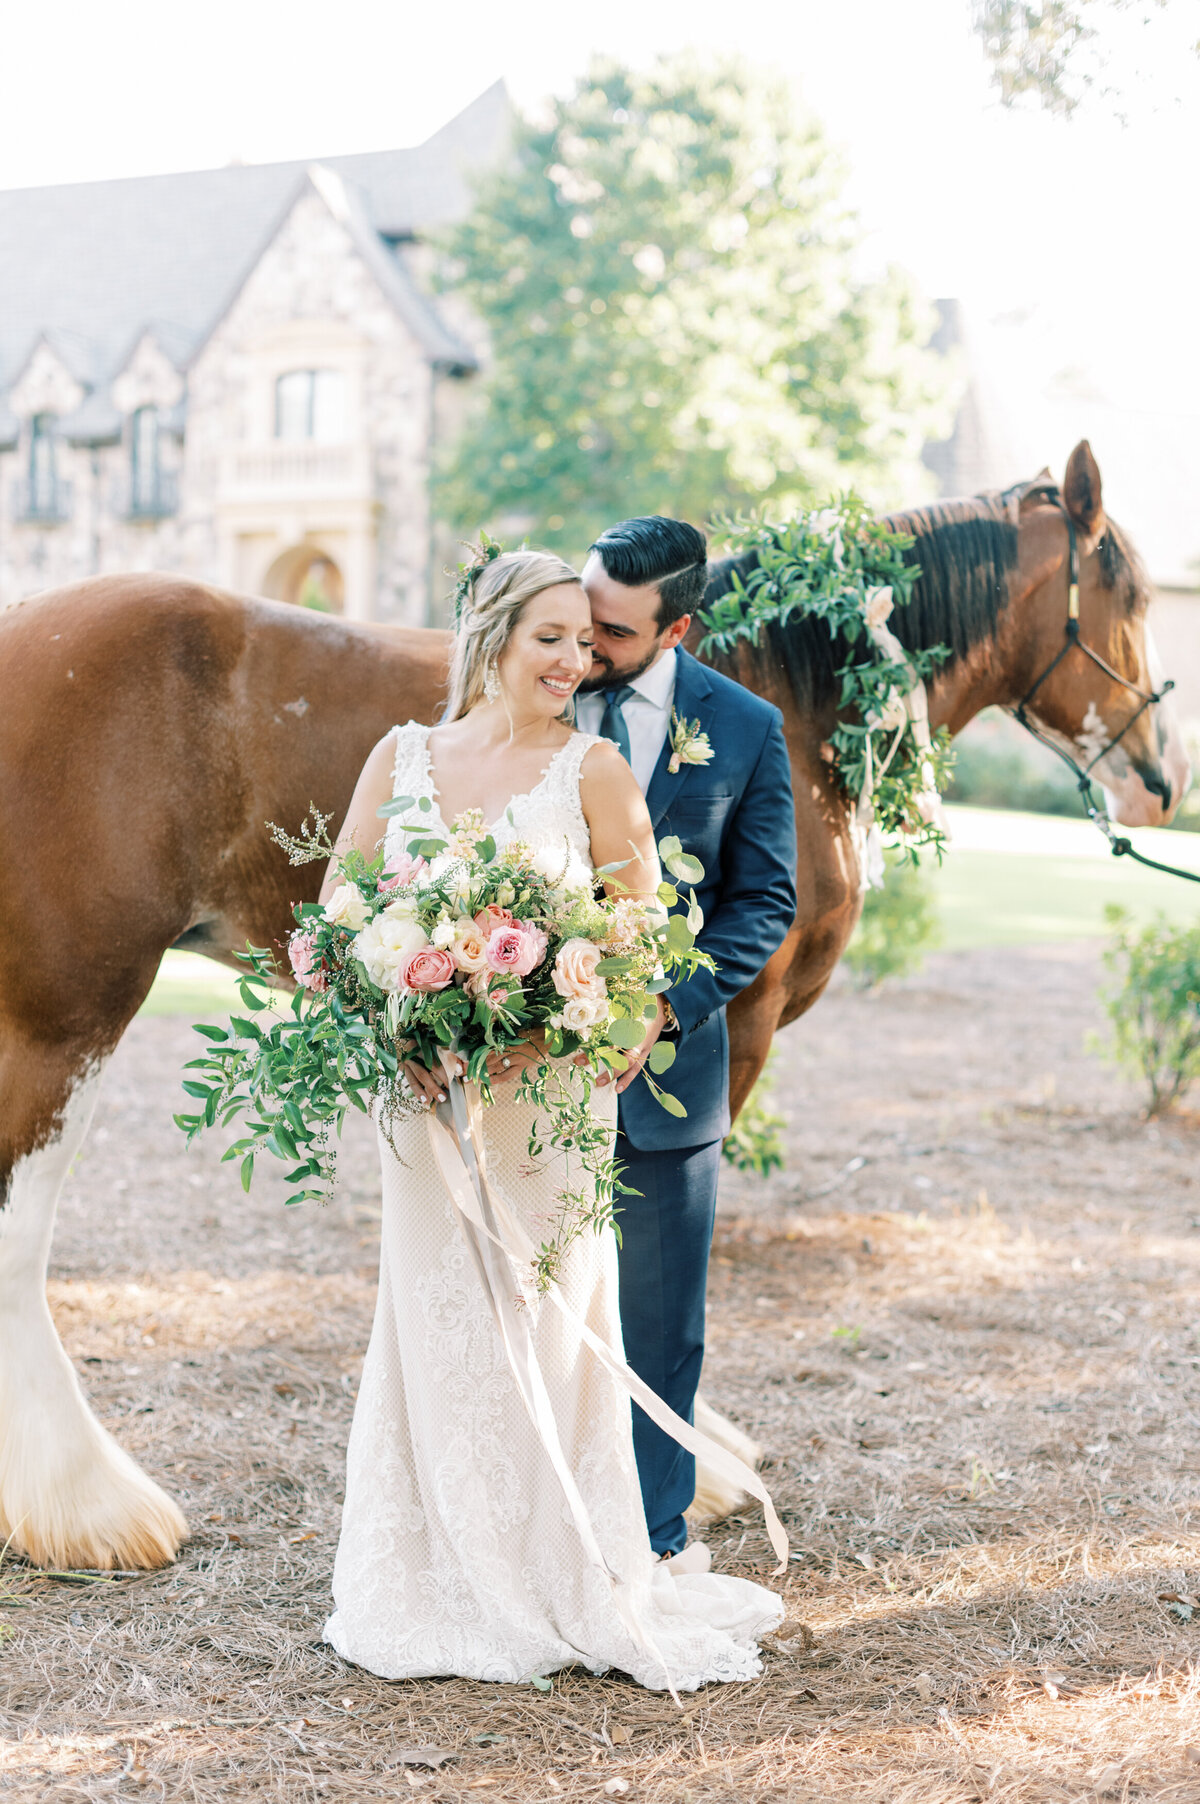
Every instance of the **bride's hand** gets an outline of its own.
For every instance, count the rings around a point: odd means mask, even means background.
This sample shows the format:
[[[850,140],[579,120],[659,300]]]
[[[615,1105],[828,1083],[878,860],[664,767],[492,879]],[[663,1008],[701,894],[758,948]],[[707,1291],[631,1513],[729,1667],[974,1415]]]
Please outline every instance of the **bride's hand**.
[[[403,1073],[414,1096],[431,1106],[446,1099],[445,1075],[441,1072],[434,1074],[422,1064],[414,1060],[405,1060],[401,1067]]]
[[[544,1033],[539,1029],[530,1032],[526,1040],[502,1053],[494,1051],[488,1055],[487,1068],[489,1082],[494,1085],[505,1083],[518,1079],[527,1068],[539,1066],[546,1059]]]

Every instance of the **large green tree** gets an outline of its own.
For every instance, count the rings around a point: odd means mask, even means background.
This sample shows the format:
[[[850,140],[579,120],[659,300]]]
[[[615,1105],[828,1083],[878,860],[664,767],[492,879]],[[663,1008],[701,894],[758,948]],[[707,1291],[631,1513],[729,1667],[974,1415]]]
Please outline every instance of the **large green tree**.
[[[519,126],[513,156],[481,189],[474,211],[451,244],[451,269],[489,328],[490,366],[483,392],[442,480],[442,510],[458,526],[519,524],[540,542],[576,555],[609,520],[659,510],[702,522],[714,513],[766,502],[776,511],[853,484],[878,504],[918,499],[928,480],[918,463],[921,445],[946,428],[945,369],[925,347],[931,318],[899,273],[871,282],[856,274],[857,237],[842,201],[842,168],[813,120],[797,118],[787,89],[737,64],[678,57],[641,72],[599,61],[543,122]]]
[[[1145,25],[1168,5],[1168,0],[1031,0],[971,0],[973,22],[992,68],[993,80],[1006,107],[1028,98],[1052,114],[1068,118],[1091,92],[1112,102],[1117,92],[1106,81],[1112,67],[1107,33],[1120,15],[1134,14]]]

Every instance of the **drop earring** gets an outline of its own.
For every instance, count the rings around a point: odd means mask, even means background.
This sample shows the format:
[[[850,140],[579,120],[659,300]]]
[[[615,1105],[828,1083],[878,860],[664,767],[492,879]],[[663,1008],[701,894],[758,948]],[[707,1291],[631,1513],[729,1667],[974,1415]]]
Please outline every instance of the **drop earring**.
[[[489,663],[485,670],[483,686],[484,694],[487,701],[494,702],[499,698],[501,690],[499,678],[494,664]]]

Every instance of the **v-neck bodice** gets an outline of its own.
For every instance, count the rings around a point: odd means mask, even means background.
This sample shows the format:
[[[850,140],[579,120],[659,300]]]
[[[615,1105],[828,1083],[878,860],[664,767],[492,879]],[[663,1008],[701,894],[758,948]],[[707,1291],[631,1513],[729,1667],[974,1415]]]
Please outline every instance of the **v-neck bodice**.
[[[593,874],[589,831],[580,798],[580,770],[584,757],[598,737],[575,732],[553,756],[539,781],[528,790],[513,796],[499,817],[486,825],[498,848],[517,841],[550,856],[563,852],[564,876],[575,882],[588,882]],[[422,837],[436,836],[451,840],[453,823],[445,820],[433,775],[428,726],[412,721],[394,729],[395,745],[393,796],[412,796],[413,806],[389,820],[384,852],[391,858],[404,849],[413,835],[405,829],[419,829]],[[422,798],[430,805],[420,808]]]

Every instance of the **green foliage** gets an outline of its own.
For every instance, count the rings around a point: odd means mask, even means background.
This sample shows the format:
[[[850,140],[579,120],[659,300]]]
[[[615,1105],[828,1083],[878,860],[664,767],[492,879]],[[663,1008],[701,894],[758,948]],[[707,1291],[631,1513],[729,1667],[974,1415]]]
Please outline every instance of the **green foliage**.
[[[1163,9],[1168,0],[1036,0],[972,0],[973,23],[982,42],[1004,105],[1011,106],[1023,97],[1031,97],[1052,115],[1069,118],[1095,84],[1108,62],[1102,26],[1137,6],[1146,25],[1152,9]]]
[[[724,1142],[723,1157],[737,1170],[766,1177],[772,1169],[784,1169],[784,1148],[780,1132],[786,1124],[785,1118],[772,1108],[771,1068],[775,1056],[772,1052]]]
[[[448,240],[447,280],[466,294],[486,321],[492,359],[486,395],[442,474],[440,506],[452,523],[515,521],[539,543],[576,555],[608,520],[659,510],[703,522],[715,508],[807,500],[852,480],[888,504],[921,488],[920,446],[944,430],[942,363],[923,347],[932,321],[898,272],[871,284],[854,272],[855,237],[840,199],[842,169],[813,120],[796,120],[786,87],[731,61],[705,64],[688,53],[656,63],[647,73],[598,60],[570,97],[554,102],[547,122],[519,127],[512,159],[483,183],[473,215]]]
[[[282,978],[269,949],[250,947],[239,956],[248,967],[238,986],[247,1016],[231,1016],[228,1028],[200,1023],[196,1029],[209,1043],[206,1053],[184,1067],[199,1074],[183,1081],[184,1092],[202,1105],[198,1112],[173,1117],[190,1141],[207,1128],[229,1125],[242,1114],[245,1130],[221,1155],[225,1161],[238,1160],[242,1189],[249,1190],[257,1155],[264,1151],[290,1164],[288,1204],[324,1199],[335,1179],[334,1143],[350,1106],[366,1114],[381,1083],[395,1083],[398,1069],[394,1034],[388,1034],[384,1020],[347,1006],[335,990],[317,1007],[303,989],[296,989],[285,1014],[270,1009],[272,995]]]
[[[745,579],[731,570],[732,590],[699,615],[708,630],[701,649],[730,650],[740,638],[755,640],[767,622],[783,624],[796,614],[823,622],[842,653],[838,722],[830,736],[839,776],[848,796],[857,799],[869,782],[880,831],[903,834],[903,857],[916,863],[920,846],[931,845],[940,858],[945,834],[925,817],[924,803],[944,782],[951,760],[948,734],[938,733],[928,751],[922,754],[899,703],[919,682],[928,680],[949,654],[945,645],[895,656],[876,642],[867,629],[868,609],[879,608],[885,620],[894,605],[907,603],[918,571],[903,558],[913,539],[872,518],[861,498],[850,492],[834,504],[775,525],[757,516],[719,523],[725,548],[735,553],[754,552],[757,563]]]
[[[1026,811],[1082,819],[1083,813],[1077,782],[1062,761],[1031,738],[1022,734],[999,711],[988,709],[955,741],[955,762],[946,793],[947,801],[991,808]]]
[[[1115,934],[1104,955],[1104,964],[1115,980],[1100,996],[1112,1026],[1112,1041],[1098,1048],[1144,1080],[1149,1090],[1149,1115],[1163,1114],[1182,1098],[1200,1072],[1200,923],[1177,927],[1161,916],[1137,930],[1125,910],[1110,904],[1105,915]]]
[[[884,854],[889,867],[884,888],[867,890],[861,919],[843,957],[857,987],[869,990],[890,977],[906,977],[920,968],[927,954],[941,939],[941,926],[929,875],[890,850]]]

